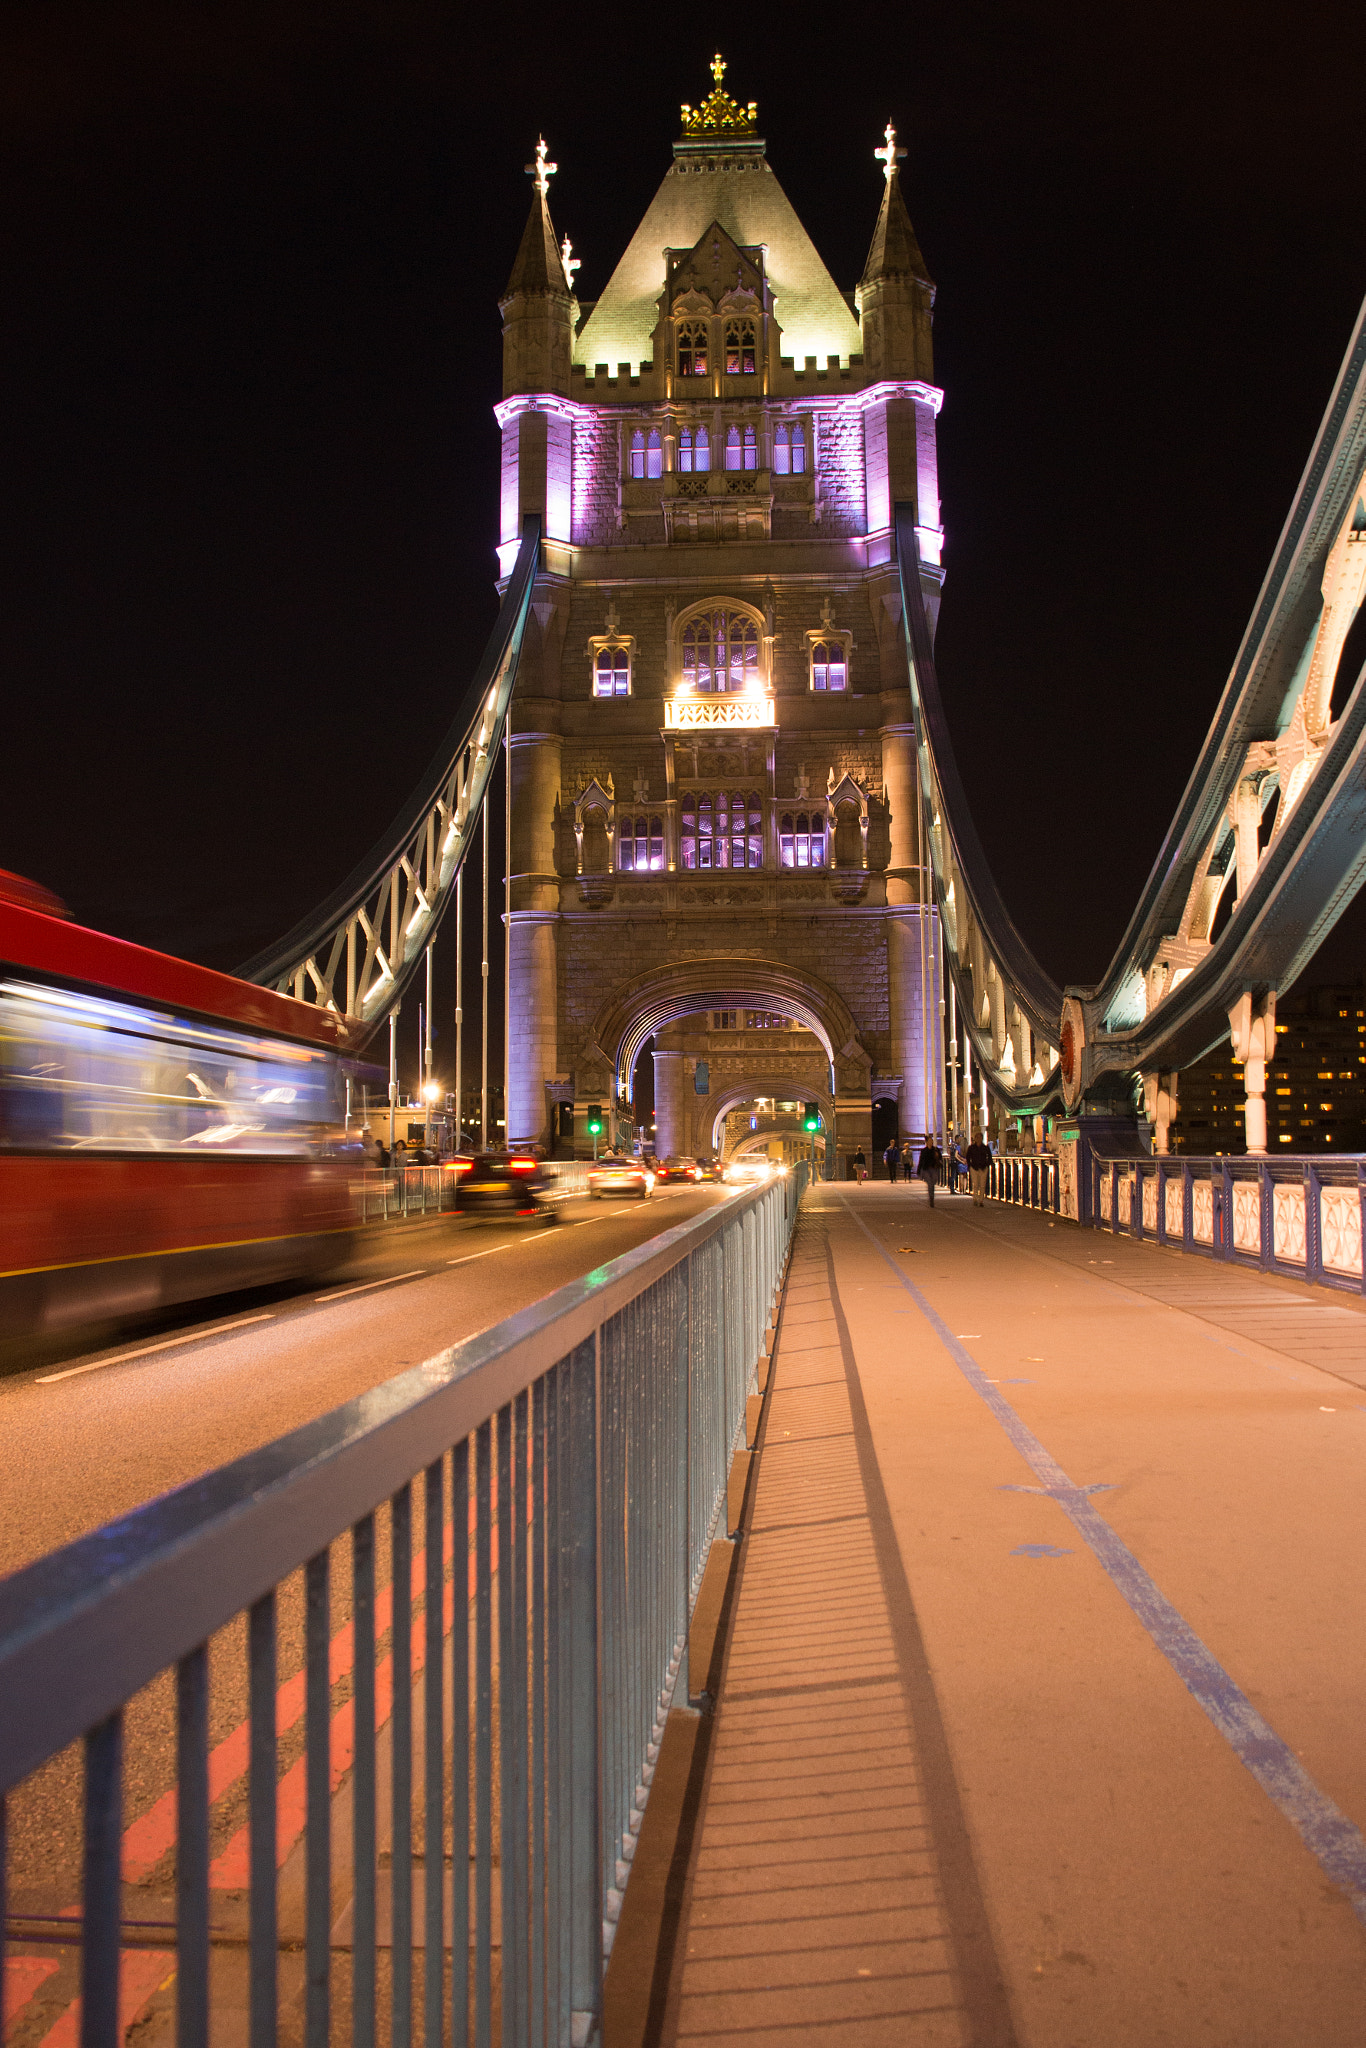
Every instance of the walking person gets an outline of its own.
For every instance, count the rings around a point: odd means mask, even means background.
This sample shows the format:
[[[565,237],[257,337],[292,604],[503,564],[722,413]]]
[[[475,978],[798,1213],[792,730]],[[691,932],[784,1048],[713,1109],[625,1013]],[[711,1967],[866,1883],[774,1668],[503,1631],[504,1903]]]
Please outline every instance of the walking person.
[[[933,1134],[929,1134],[919,1156],[918,1167],[919,1176],[925,1181],[930,1208],[933,1208],[935,1191],[942,1162],[942,1155],[934,1140]]]
[[[889,1182],[895,1185],[900,1154],[897,1139],[893,1138],[885,1149],[883,1156]]]
[[[986,1188],[987,1176],[992,1160],[992,1153],[980,1137],[969,1146],[966,1156],[973,1206],[982,1207],[986,1205]]]
[[[854,1154],[851,1163],[855,1180],[860,1183],[866,1180],[867,1174],[867,1166],[866,1157],[860,1145]]]

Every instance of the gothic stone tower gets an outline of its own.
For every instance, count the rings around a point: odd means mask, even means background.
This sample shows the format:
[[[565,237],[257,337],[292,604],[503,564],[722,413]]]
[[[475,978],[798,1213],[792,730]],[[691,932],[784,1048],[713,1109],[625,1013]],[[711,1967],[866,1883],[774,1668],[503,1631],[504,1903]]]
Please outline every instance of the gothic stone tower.
[[[941,551],[930,325],[933,291],[901,194],[894,134],[888,127],[881,208],[861,283],[848,295],[836,286],[768,164],[755,113],[723,92],[718,58],[712,95],[684,116],[671,167],[599,300],[579,305],[570,254],[551,228],[544,144],[539,148],[530,216],[504,297],[501,562],[507,573],[526,511],[541,514],[545,548],[513,706],[510,1139],[551,1137],[564,1102],[624,1103],[640,1046],[659,1032],[658,1150],[703,1139],[684,1102],[705,1085],[674,1026],[752,1007],[795,1020],[790,1094],[818,1093],[836,1125],[828,1165],[869,1144],[872,1097],[896,1098],[903,1133],[942,1123],[936,919],[923,900],[916,766],[891,517],[896,502],[914,502],[929,612],[937,612]],[[773,1094],[774,1059],[751,1055],[755,1092]],[[743,1042],[725,1075],[732,1094],[746,1079]]]

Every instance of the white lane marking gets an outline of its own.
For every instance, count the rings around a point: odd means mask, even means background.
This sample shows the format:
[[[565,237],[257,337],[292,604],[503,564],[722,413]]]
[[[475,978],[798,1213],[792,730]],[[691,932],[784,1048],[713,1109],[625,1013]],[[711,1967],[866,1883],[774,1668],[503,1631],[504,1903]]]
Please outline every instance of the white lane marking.
[[[393,1284],[411,1277],[418,1277],[425,1273],[428,1269],[413,1269],[413,1271],[368,1283],[364,1283],[324,1295],[315,1296],[315,1305],[330,1302],[379,1287]]]
[[[487,1248],[477,1253],[464,1256],[460,1258],[447,1261],[447,1266],[458,1266],[498,1251],[510,1248],[510,1244],[499,1244]]]
[[[555,1230],[544,1230],[524,1238],[520,1241],[524,1244],[535,1241],[539,1238],[555,1234]]]
[[[274,1312],[263,1312],[211,1328],[197,1329],[173,1338],[113,1357],[95,1360],[54,1373],[37,1376],[37,1384],[49,1384],[107,1366],[129,1361],[189,1342],[210,1338],[247,1325],[274,1319]]]

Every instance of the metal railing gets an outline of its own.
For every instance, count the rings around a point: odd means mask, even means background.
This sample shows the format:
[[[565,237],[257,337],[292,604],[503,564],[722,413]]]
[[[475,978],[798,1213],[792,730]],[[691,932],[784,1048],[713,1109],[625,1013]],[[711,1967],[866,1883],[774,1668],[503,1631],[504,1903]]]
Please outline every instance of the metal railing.
[[[139,2010],[119,1972],[148,1926],[168,1928],[179,2048],[206,2048],[211,2026],[210,1951],[235,1938],[245,1952],[251,2048],[272,2048],[282,2005],[297,1997],[309,2048],[348,2036],[356,2048],[424,2040],[568,2047],[594,2038],[602,1981],[670,1702],[687,1698],[687,1630],[783,1275],[805,1171],[718,1206],[283,1439],[185,1486],[0,1582],[0,1782],[18,1840],[30,1841],[31,1775],[75,1741],[84,1745],[83,1880],[59,1925],[80,1930],[81,2048],[115,2048]],[[157,1699],[176,1752],[174,1870],[155,1905],[120,1886],[139,1873],[124,1832],[124,1743],[143,1744]],[[214,1856],[234,1742],[237,1792],[247,1779],[241,1840]],[[221,1727],[220,1692],[249,1702],[248,1719],[209,1752],[210,1707]],[[338,1642],[352,1642],[349,1695],[336,1704]],[[392,1950],[386,2013],[379,2014],[377,1947]],[[174,1670],[174,1700],[142,1689]],[[330,1600],[351,1609],[345,1630],[330,1629]],[[413,1951],[440,1964],[423,1966],[417,2016]],[[285,1762],[305,1788],[290,1807]]]
[[[1060,1208],[1060,1187],[1057,1158],[1050,1154],[1026,1155],[1006,1155],[993,1158],[988,1174],[987,1192],[991,1198],[1012,1205],[1058,1213]]]
[[[1089,1217],[1102,1228],[1210,1257],[1357,1292],[1366,1292],[1362,1255],[1363,1221],[1366,1216],[1366,1159],[1356,1155],[1314,1155],[1286,1158],[1166,1156],[1143,1159],[1089,1158]]]

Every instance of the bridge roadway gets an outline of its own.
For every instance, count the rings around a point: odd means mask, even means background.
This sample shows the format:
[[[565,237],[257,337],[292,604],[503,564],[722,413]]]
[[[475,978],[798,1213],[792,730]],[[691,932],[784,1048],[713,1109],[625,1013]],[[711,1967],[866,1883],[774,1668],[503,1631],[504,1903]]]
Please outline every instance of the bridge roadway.
[[[715,1715],[700,1725],[706,1774],[692,1823],[684,1906],[656,1961],[655,1998],[670,2045],[1035,2048],[1360,2046],[1366,1998],[1366,1760],[1361,1734],[1366,1682],[1366,1318],[1361,1301],[1005,1210],[883,1185],[818,1187],[804,1208],[764,1407]]]
[[[226,1298],[125,1329],[99,1349],[51,1346],[37,1365],[0,1379],[0,1572],[8,1572],[180,1483],[283,1434],[728,1197],[722,1189],[661,1187],[648,1201],[570,1201],[563,1221],[549,1225],[443,1218],[375,1226],[363,1234],[349,1267],[319,1286]],[[129,1916],[142,1921],[161,1913],[173,1833],[175,1695],[168,1675],[140,1696],[127,1716],[125,1875],[142,1889],[130,1895]],[[70,1750],[22,1787],[9,1801],[11,1911],[61,1915],[79,1895],[81,1766]],[[213,1853],[225,1856],[215,1887],[231,1890],[233,1845],[243,1840],[245,1751],[233,1767],[246,1718],[244,1636],[241,1626],[224,1631],[212,1646],[211,1742],[217,1749]],[[302,1607],[299,1574],[280,1591],[279,1662],[282,1707],[282,1767],[289,1768],[302,1744]],[[345,1543],[334,1546],[331,1603],[336,1700],[350,1693],[350,1559]],[[63,1970],[45,1983],[11,2043],[37,2043],[71,2006],[76,1950],[69,1950]],[[386,1516],[379,1525],[378,1584],[390,1582]],[[421,1488],[414,1501],[414,1555],[422,1556]],[[24,1985],[11,1985],[10,2009]]]

